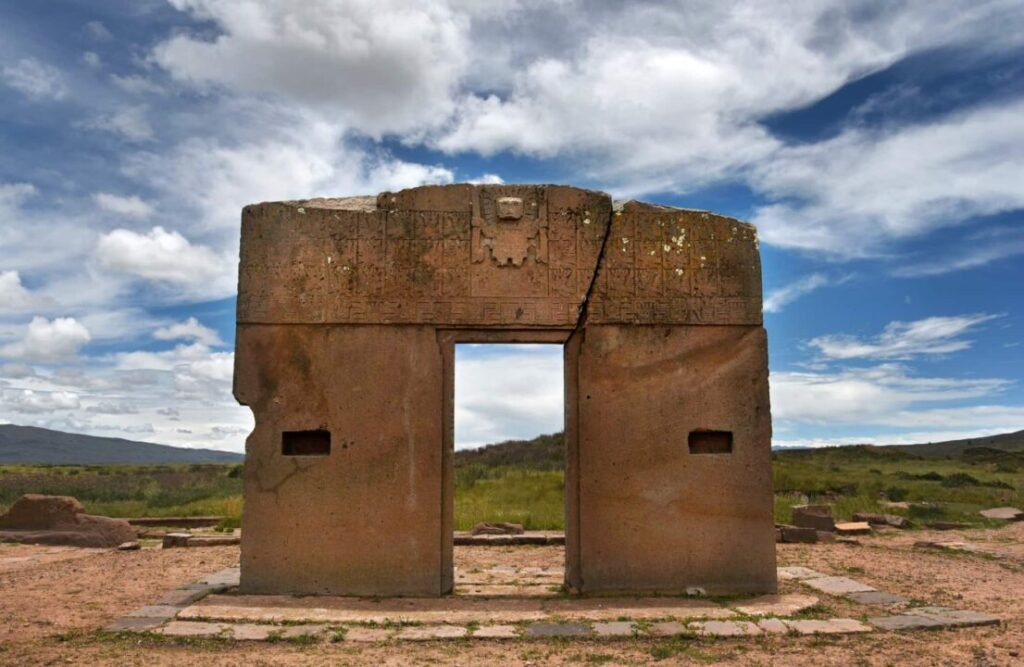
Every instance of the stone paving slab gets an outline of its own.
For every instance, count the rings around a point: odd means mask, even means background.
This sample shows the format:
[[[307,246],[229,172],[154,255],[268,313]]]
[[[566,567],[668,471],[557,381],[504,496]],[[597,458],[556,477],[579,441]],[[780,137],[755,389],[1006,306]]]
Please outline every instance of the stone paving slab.
[[[1001,622],[998,617],[988,614],[967,610],[959,610],[937,606],[916,607],[906,611],[908,615],[920,616],[938,621],[948,625],[967,626],[997,625]]]
[[[727,637],[754,636],[761,635],[763,630],[755,623],[747,621],[706,621],[708,622],[690,624],[698,635],[704,636]]]
[[[909,603],[911,599],[881,591],[864,591],[862,592],[855,592],[846,594],[845,597],[857,603],[872,606],[885,606],[904,605]]]
[[[819,604],[819,598],[815,596],[795,594],[785,594],[783,595],[766,595],[750,599],[738,604],[734,604],[731,608],[743,614],[751,616],[789,616]]]
[[[166,605],[150,605],[134,610],[127,615],[130,617],[140,617],[169,619],[175,616],[181,609],[182,607]]]
[[[677,622],[659,622],[649,626],[647,633],[652,636],[660,637],[681,635],[691,633],[684,624]]]
[[[396,638],[401,640],[420,641],[463,638],[467,636],[468,632],[468,628],[458,625],[427,625],[423,626],[409,626],[401,628],[397,633]]]
[[[228,629],[227,636],[233,639],[243,641],[266,641],[275,631],[279,630],[279,626],[259,624],[232,624]]]
[[[767,634],[785,635],[790,633],[790,628],[782,620],[775,618],[769,618],[767,619],[763,619],[757,622],[758,627]]]
[[[826,576],[822,577],[802,580],[803,584],[827,594],[838,595],[843,595],[849,593],[875,591],[876,589],[866,584],[841,576]]]
[[[863,633],[871,631],[871,627],[863,623],[852,619],[837,618],[824,620],[788,620],[783,622],[796,633],[802,635]]]
[[[605,598],[580,598],[551,600],[542,607],[548,612],[562,616],[591,620],[613,620],[623,617],[639,620],[670,618],[707,618],[711,619],[728,618],[734,616],[734,612],[708,600],[681,598]]]
[[[897,615],[885,617],[876,617],[868,618],[868,623],[873,626],[882,630],[891,631],[924,629],[946,627],[945,623],[922,616],[908,615]]]
[[[215,573],[201,580],[199,583],[218,588],[225,588],[236,587],[239,585],[240,573],[240,568],[236,567],[230,567]]]
[[[799,566],[789,566],[787,567],[781,567],[777,568],[777,575],[780,580],[799,580],[821,578],[827,575],[808,568]]]
[[[172,621],[154,631],[165,636],[183,637],[214,637],[219,636],[228,628],[227,624],[203,622],[177,621]]]
[[[514,639],[519,637],[517,626],[507,625],[492,625],[490,626],[482,626],[476,629],[472,635],[474,638],[487,639]]]
[[[102,631],[115,633],[122,632],[134,632],[138,633],[151,631],[157,628],[167,621],[167,618],[153,618],[128,616],[117,620],[103,628]]]
[[[605,622],[594,623],[592,627],[597,636],[602,637],[633,637],[637,632],[635,624],[631,622],[617,621]]]
[[[204,584],[198,585],[190,585],[186,587],[182,587],[169,591],[156,601],[156,605],[165,605],[179,607],[187,606],[201,599],[212,592],[213,589],[209,586]]]
[[[591,635],[591,630],[587,625],[576,623],[536,623],[526,627],[524,633],[523,637],[581,637]]]

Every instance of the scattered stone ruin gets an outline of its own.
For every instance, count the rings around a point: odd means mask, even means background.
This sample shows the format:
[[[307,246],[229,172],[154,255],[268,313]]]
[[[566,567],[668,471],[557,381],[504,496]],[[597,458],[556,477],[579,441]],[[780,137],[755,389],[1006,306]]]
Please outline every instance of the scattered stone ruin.
[[[457,185],[420,187],[377,196],[257,204],[243,209],[234,395],[256,415],[247,445],[240,590],[246,593],[437,596],[453,591],[453,368],[455,343],[555,342],[564,345],[566,458],[566,586],[574,592],[750,593],[776,590],[770,458],[770,418],[758,244],[753,226],[724,216],[631,201],[615,207],[607,194],[563,185]]]
[[[5,514],[0,515],[0,542],[6,542],[100,548],[111,548],[136,539],[136,532],[126,520],[85,514],[84,508],[76,498],[68,496],[53,496],[37,494],[25,494],[14,503]]]

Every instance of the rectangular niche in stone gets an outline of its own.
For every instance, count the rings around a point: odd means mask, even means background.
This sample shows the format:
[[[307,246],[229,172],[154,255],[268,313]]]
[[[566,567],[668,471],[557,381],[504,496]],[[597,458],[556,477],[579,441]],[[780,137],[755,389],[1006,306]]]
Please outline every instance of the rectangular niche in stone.
[[[727,454],[732,452],[733,444],[733,435],[731,431],[709,430],[697,430],[690,432],[688,439],[689,450],[691,454]]]
[[[286,431],[282,433],[282,454],[286,456],[329,456],[331,449],[331,435],[329,431],[321,429],[316,430],[294,431]]]

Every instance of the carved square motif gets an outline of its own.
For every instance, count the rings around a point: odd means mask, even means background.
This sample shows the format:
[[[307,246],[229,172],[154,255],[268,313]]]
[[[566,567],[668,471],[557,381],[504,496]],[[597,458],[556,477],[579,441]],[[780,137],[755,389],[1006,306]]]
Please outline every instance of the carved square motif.
[[[522,218],[524,210],[523,198],[518,197],[498,197],[496,203],[497,217],[502,220],[517,220]]]

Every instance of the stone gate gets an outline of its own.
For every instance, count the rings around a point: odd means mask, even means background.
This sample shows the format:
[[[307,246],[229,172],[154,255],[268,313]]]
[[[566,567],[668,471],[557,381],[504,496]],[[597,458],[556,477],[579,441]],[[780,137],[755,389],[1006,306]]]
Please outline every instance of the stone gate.
[[[707,212],[670,208],[632,201],[614,207],[609,195],[562,185],[457,185],[420,187],[379,196],[257,204],[243,210],[234,396],[255,413],[255,427],[247,442],[240,588],[247,593],[437,596],[453,590],[453,347],[460,342],[556,342],[564,345],[566,458],[566,585],[576,592],[682,592],[693,586],[715,593],[771,592],[776,585],[770,458],[770,419],[758,241],[752,225]]]

